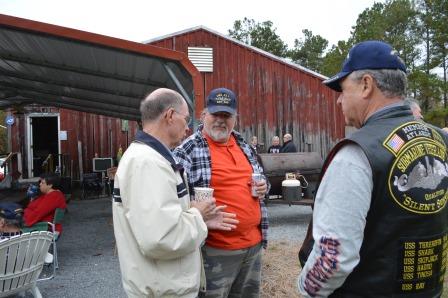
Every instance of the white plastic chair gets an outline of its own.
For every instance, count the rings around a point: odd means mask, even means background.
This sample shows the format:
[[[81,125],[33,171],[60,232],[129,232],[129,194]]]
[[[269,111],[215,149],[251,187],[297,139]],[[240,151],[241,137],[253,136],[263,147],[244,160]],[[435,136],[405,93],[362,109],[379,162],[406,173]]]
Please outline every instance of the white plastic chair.
[[[36,284],[44,264],[44,259],[53,240],[53,236],[52,232],[42,231],[38,232],[27,233],[4,240],[0,242],[0,297],[6,297],[18,293],[30,290],[34,297],[42,298],[42,296]]]
[[[56,242],[59,237],[59,233],[56,229],[56,224],[61,223],[65,213],[66,209],[56,208],[55,211],[53,222],[39,222],[30,227],[26,227],[22,228],[22,232],[42,231],[46,231],[51,230],[53,233],[52,249],[53,257],[52,264],[53,262],[53,273],[49,276],[38,279],[38,281],[49,280],[56,276],[56,269],[58,269],[58,261],[57,246]]]

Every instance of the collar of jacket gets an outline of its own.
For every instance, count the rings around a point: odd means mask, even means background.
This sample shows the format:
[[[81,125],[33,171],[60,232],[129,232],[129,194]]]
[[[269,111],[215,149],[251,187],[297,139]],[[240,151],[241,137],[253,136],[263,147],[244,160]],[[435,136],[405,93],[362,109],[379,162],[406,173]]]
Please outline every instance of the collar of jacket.
[[[407,105],[401,105],[393,104],[391,105],[383,108],[375,112],[367,119],[363,125],[364,126],[379,119],[386,118],[393,118],[401,116],[412,116],[412,112],[409,106]]]
[[[139,130],[136,135],[135,141],[138,142],[143,143],[152,148],[165,158],[169,163],[170,161],[171,166],[175,171],[179,171],[183,169],[181,165],[176,163],[170,151],[158,140],[149,134],[143,131]]]

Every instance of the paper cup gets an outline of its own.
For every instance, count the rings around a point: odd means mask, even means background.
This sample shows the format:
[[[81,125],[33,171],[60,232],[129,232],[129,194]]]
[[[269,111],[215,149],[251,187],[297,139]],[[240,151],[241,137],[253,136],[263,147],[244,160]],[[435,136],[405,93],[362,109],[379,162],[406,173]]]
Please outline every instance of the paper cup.
[[[213,188],[201,187],[194,187],[195,196],[195,200],[199,202],[201,201],[212,200],[213,196],[213,192],[214,190]]]

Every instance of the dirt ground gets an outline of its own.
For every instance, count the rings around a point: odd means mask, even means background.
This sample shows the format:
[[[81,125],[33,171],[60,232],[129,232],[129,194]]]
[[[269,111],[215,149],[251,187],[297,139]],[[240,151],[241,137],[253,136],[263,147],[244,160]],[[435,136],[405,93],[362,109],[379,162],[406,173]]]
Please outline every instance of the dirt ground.
[[[91,297],[125,297],[122,287],[118,261],[111,222],[111,216],[110,199],[103,199],[81,200],[74,199],[69,205],[69,211],[64,218],[64,234],[58,242],[58,246],[60,265],[56,278],[50,281],[40,282],[39,287],[44,297],[78,298]],[[271,228],[272,235],[277,233],[281,238],[271,239],[267,250],[263,251],[262,288],[261,298],[301,298],[297,291],[296,283],[300,268],[297,255],[301,240],[282,238],[291,235],[304,235],[309,217],[309,210],[302,210],[298,208],[284,208],[280,206],[270,206]],[[0,200],[13,200],[23,198],[23,193],[16,194],[3,191],[0,195]],[[445,276],[445,289],[448,289],[448,276]],[[289,230],[284,228],[290,224],[295,229]],[[448,290],[440,297],[448,298]],[[298,226],[303,226],[303,230],[298,230]],[[79,288],[79,284],[83,284],[83,288]]]

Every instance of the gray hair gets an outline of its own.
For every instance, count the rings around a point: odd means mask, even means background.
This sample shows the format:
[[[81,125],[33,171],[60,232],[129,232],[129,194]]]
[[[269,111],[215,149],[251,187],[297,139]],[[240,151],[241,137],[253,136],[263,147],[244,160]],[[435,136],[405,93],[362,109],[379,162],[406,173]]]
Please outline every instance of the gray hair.
[[[355,71],[350,74],[351,79],[356,81],[360,81],[365,74],[371,75],[374,79],[379,89],[386,97],[391,98],[396,97],[400,97],[404,98],[406,94],[407,82],[407,78],[406,73],[400,70],[392,69],[368,69],[364,70],[359,70]]]
[[[159,88],[147,95],[142,101],[140,105],[140,109],[142,122],[151,122],[159,118],[160,115],[169,108],[179,109],[185,101],[181,95],[177,92],[173,90],[165,88]]]

